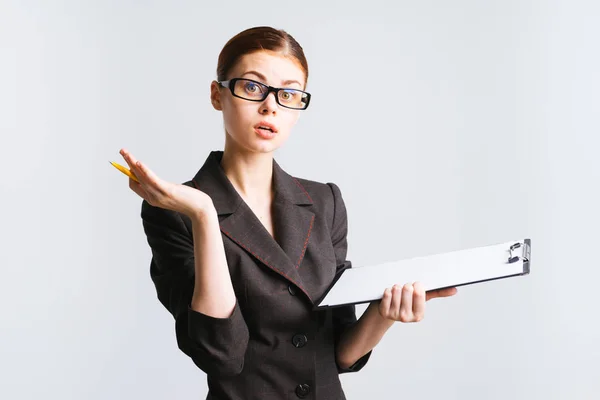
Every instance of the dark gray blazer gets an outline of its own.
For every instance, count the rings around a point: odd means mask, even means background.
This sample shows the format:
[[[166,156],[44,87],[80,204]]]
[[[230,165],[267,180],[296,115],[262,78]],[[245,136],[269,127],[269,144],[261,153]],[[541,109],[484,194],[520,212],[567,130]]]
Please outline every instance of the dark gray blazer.
[[[174,317],[177,345],[207,376],[209,391],[207,399],[221,400],[254,399],[346,399],[338,378],[340,373],[359,371],[367,362],[372,352],[365,355],[349,369],[342,369],[336,364],[335,351],[341,333],[356,322],[355,306],[348,306],[316,311],[313,307],[339,272],[352,266],[347,259],[347,213],[339,188],[333,182],[327,184],[291,177],[275,161],[273,167],[275,240],[269,233],[233,187],[220,166],[222,151],[213,151],[194,178],[183,184],[200,189],[211,197],[218,213],[228,266],[237,300],[233,314],[228,318],[214,318],[190,309],[194,283],[194,254],[191,219],[183,214],[152,206],[143,200],[141,211],[143,226],[152,254],[150,272],[159,300]]]

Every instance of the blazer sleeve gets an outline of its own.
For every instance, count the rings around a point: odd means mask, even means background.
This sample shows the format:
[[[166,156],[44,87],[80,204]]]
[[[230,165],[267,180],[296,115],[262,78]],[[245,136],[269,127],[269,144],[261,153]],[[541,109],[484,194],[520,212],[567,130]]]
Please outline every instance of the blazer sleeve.
[[[347,243],[348,223],[346,207],[339,188],[335,183],[328,183],[333,193],[334,205],[333,219],[331,237],[334,248],[337,266],[336,271],[336,276],[346,269],[352,267],[351,262],[346,259],[347,253]],[[334,339],[336,349],[340,339],[344,331],[353,326],[357,321],[355,305],[348,305],[339,307],[332,308]],[[356,361],[353,365],[348,368],[343,368],[337,365],[338,373],[357,372],[365,366],[372,353],[372,349]]]
[[[248,329],[241,312],[237,300],[232,315],[227,318],[215,318],[196,311],[191,308],[191,301],[194,289],[195,262],[192,232],[186,227],[180,214],[174,211],[153,206],[144,200],[141,207],[142,224],[151,250],[150,275],[156,289],[158,299],[174,318],[176,338],[179,349],[191,358],[196,365],[208,375],[215,376],[232,376],[240,373],[243,368],[245,354],[249,337]]]

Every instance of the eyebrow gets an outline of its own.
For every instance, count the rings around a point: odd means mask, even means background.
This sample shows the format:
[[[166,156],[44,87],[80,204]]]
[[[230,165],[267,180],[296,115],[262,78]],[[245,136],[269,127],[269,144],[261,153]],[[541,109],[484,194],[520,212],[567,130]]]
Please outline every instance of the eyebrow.
[[[243,76],[248,74],[252,74],[256,76],[263,81],[267,81],[266,77],[262,74],[256,71],[252,70],[244,73],[240,76]],[[301,88],[302,86],[302,84],[296,80],[286,80],[282,82],[282,84],[283,86],[288,85],[294,83],[298,84]]]

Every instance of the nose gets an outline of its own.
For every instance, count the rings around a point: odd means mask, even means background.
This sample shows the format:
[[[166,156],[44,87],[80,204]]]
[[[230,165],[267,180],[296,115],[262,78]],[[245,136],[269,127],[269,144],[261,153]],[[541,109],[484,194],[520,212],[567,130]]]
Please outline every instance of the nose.
[[[272,93],[269,93],[266,99],[261,103],[260,112],[262,114],[276,114],[277,110],[279,106],[277,103],[276,98],[276,93],[270,92]]]

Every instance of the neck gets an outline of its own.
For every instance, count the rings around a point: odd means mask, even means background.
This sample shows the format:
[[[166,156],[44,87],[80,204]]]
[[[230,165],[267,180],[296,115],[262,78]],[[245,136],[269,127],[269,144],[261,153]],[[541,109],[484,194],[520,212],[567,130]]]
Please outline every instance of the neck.
[[[226,144],[221,162],[221,165],[226,175],[241,197],[252,203],[262,203],[272,199],[272,191],[273,187],[272,183],[273,161],[272,153],[257,153],[242,151],[232,146]]]

